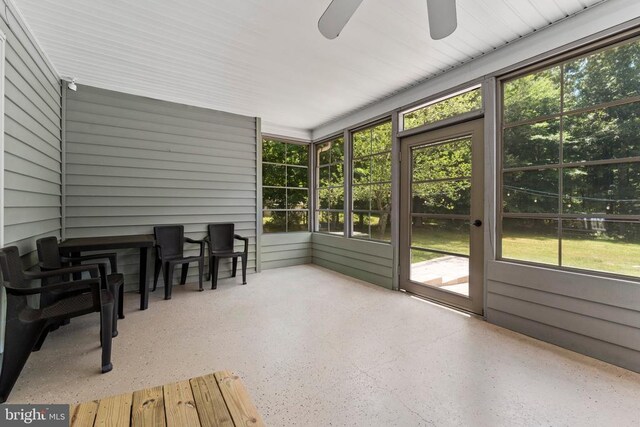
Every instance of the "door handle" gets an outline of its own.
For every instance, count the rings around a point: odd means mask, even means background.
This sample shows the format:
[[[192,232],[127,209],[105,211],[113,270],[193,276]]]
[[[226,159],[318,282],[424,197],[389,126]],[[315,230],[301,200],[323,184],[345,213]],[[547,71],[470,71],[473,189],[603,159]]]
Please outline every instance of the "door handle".
[[[478,219],[476,219],[472,224],[477,227],[483,226],[482,225],[482,221]]]

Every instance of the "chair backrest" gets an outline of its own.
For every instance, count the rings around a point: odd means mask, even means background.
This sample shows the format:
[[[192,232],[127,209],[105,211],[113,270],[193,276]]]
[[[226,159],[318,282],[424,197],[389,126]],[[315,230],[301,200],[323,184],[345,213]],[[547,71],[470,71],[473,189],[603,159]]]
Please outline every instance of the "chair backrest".
[[[40,263],[47,269],[58,269],[63,267],[61,262],[57,238],[52,236],[39,239],[36,242],[38,258]]]
[[[0,249],[0,269],[2,273],[3,280],[10,283],[11,287],[22,288],[28,287],[23,271],[23,267],[18,248],[15,246],[11,246]]]
[[[166,226],[154,226],[154,233],[156,244],[160,249],[161,258],[164,258],[183,255],[184,239],[184,226],[180,225],[170,225]]]
[[[234,247],[234,223],[213,223],[208,225],[208,236],[210,240],[212,251],[233,251]]]
[[[29,314],[35,310],[28,307],[26,296],[17,296],[7,292],[6,307],[6,325],[4,343],[4,351],[0,373],[0,403],[4,403],[7,399],[25,364],[34,346],[47,324],[46,319],[40,319]],[[28,287],[28,283],[23,273],[22,264],[17,247],[13,246],[0,249],[0,269],[3,281],[7,282],[14,288]]]
[[[25,278],[23,271],[22,261],[20,257],[18,248],[15,246],[11,246],[0,249],[0,270],[2,274],[2,280],[8,283],[11,287],[20,288],[26,288],[30,286]],[[7,319],[11,319],[17,316],[27,304],[26,297],[19,297],[11,295],[7,293]]]

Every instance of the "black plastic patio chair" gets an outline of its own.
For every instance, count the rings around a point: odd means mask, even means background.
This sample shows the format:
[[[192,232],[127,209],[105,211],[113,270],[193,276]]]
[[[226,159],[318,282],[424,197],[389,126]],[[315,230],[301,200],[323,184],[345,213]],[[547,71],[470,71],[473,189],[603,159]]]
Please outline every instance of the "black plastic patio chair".
[[[117,253],[102,253],[73,257],[61,256],[59,249],[57,237],[47,237],[36,240],[40,271],[50,271],[74,265],[81,265],[87,261],[98,266],[103,289],[108,289],[114,297],[114,309],[112,333],[115,338],[118,334],[117,323],[118,318],[124,319],[123,305],[124,293],[124,276],[117,272]],[[69,275],[63,275],[55,276],[43,279],[45,285],[53,284],[70,280]],[[55,302],[65,294],[51,293],[40,297],[44,300],[45,304]],[[110,270],[111,274],[107,274],[107,268],[106,263],[98,263],[97,260],[108,260],[110,265]]]
[[[31,352],[36,350],[42,343],[51,326],[59,324],[61,320],[96,312],[100,312],[102,354],[101,371],[105,373],[111,371],[113,367],[111,361],[113,302],[113,297],[110,291],[101,289],[98,266],[94,265],[77,266],[46,272],[27,272],[22,270],[22,264],[17,246],[0,249],[0,268],[6,293],[7,308],[4,349],[0,374],[0,403],[6,401]],[[55,276],[88,272],[93,278],[31,287],[30,282],[37,279],[47,279]],[[68,296],[62,297],[52,304],[41,304],[39,309],[29,307],[27,296],[47,295],[53,292],[61,294],[69,292]]]
[[[156,244],[156,255],[154,273],[154,283],[152,291],[156,291],[160,270],[163,270],[164,283],[165,287],[165,300],[171,299],[173,276],[176,265],[180,264],[182,265],[180,285],[184,285],[186,282],[189,264],[194,262],[198,264],[199,291],[203,291],[204,253],[205,240],[196,240],[184,237],[184,226],[180,225],[170,225],[168,226],[158,226],[154,227],[154,233]],[[200,255],[184,257],[184,243],[200,244]]]
[[[234,223],[213,223],[207,225],[208,234],[206,239],[209,245],[209,267],[212,284],[212,289],[216,289],[218,277],[220,259],[225,258],[232,258],[232,277],[236,277],[238,257],[242,259],[242,282],[246,285],[246,275],[248,252],[248,238],[242,237],[234,233]],[[240,240],[244,242],[244,247],[243,251],[235,251],[234,244],[234,240]]]

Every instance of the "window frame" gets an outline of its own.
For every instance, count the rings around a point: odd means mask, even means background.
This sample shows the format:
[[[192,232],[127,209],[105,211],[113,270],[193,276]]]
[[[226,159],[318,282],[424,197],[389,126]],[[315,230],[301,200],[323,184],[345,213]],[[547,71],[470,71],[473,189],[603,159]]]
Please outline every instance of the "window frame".
[[[399,133],[421,133],[430,128],[438,127],[466,120],[471,120],[484,114],[484,103],[485,95],[482,81],[474,81],[476,82],[466,83],[450,90],[446,91],[435,97],[403,109],[398,111]],[[405,128],[405,115],[440,103],[476,90],[479,92],[480,100],[480,108],[471,110],[438,120],[433,122],[425,123],[409,128]]]
[[[564,77],[560,81],[560,109],[557,113],[539,116],[532,119],[518,120],[506,125],[504,119],[504,83],[542,71],[558,67],[563,71],[566,64],[574,60],[587,57],[629,43],[640,42],[640,30],[632,30],[604,38],[546,58],[541,61],[509,72],[496,78],[496,159],[495,204],[496,230],[495,259],[499,261],[603,277],[626,280],[639,281],[640,277],[617,273],[562,265],[562,221],[582,219],[589,215],[599,219],[624,222],[640,222],[640,215],[586,214],[568,214],[562,212],[563,198],[563,170],[579,167],[600,166],[628,163],[637,163],[640,167],[640,156],[599,160],[564,162],[563,155],[564,137],[562,124],[559,125],[559,157],[557,163],[551,164],[504,168],[504,129],[556,119],[562,123],[563,118],[614,107],[640,103],[640,95],[603,102],[585,107],[564,110]],[[513,213],[505,215],[503,204],[504,200],[503,190],[505,169],[509,172],[545,170],[558,170],[558,213]],[[528,219],[546,219],[557,221],[557,234],[558,254],[556,264],[554,264],[503,257],[503,218]]]
[[[312,180],[311,143],[262,133],[261,146],[261,164],[260,162],[262,181],[260,184],[262,195],[260,213],[262,234],[272,235],[277,234],[299,233],[310,232],[312,228],[311,204],[312,192],[310,184]],[[284,187],[264,185],[264,164],[289,167],[307,168],[307,185],[304,187],[288,187],[285,183]],[[264,156],[264,149],[265,141],[273,141],[289,145],[305,146],[307,149],[307,162],[306,167],[301,165],[295,165],[286,163],[286,147],[285,150],[285,163],[277,163],[265,161]],[[307,212],[307,230],[288,231],[288,220],[285,220],[285,231],[279,231],[269,232],[264,230],[264,211],[289,212]],[[264,204],[265,199],[264,188],[275,188],[284,189],[286,193],[285,204],[285,209],[265,209]],[[288,189],[296,190],[307,189],[307,209],[290,209],[286,207],[288,203]],[[287,174],[284,175],[286,180]]]
[[[313,194],[313,223],[312,232],[335,236],[346,236],[347,226],[346,212],[347,202],[346,194],[348,190],[346,175],[347,173],[346,168],[347,148],[349,144],[345,138],[344,132],[340,132],[316,142],[312,143],[313,167],[314,171],[312,181],[310,186],[310,190]],[[343,151],[342,162],[332,162],[322,166],[327,166],[331,167],[333,165],[342,164],[342,171],[343,209],[322,209],[319,207],[320,179],[320,165],[318,153],[318,147],[325,144],[333,142],[342,138]],[[343,228],[342,233],[327,231],[323,231],[319,230],[319,217],[321,212],[334,213],[342,213],[343,217]],[[337,184],[336,186],[322,187],[330,189],[335,188],[341,188]]]
[[[377,182],[374,184],[388,184],[390,187],[390,206],[389,215],[392,215],[393,177],[392,171],[393,165],[393,146],[395,137],[393,127],[393,118],[387,115],[348,130],[348,154],[348,159],[345,155],[345,164],[348,160],[348,168],[349,179],[344,181],[348,182],[347,189],[349,194],[348,203],[345,199],[345,223],[346,237],[363,241],[373,242],[392,245],[393,239],[393,234],[388,241],[384,240],[354,236],[353,223],[353,212],[381,213],[384,211],[371,210],[367,211],[361,210],[354,211],[353,206],[353,165],[354,161],[353,150],[353,134],[373,128],[386,123],[389,123],[391,127],[391,145],[389,150],[370,154],[358,158],[367,158],[379,155],[388,154],[391,158],[391,169],[389,170],[390,178],[388,182]]]

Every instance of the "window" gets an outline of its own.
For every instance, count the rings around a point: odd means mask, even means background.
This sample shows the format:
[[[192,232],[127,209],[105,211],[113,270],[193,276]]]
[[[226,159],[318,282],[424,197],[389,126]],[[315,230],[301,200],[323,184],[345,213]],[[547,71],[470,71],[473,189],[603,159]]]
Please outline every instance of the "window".
[[[503,258],[640,277],[640,144],[640,43],[637,38],[503,82],[502,143],[502,196],[501,254]]]
[[[391,123],[389,121],[361,130],[352,133],[352,177],[351,182],[352,206],[350,212],[352,219],[352,237],[385,241],[390,241],[391,183],[391,165],[392,131]]]
[[[339,234],[344,234],[344,139],[341,137],[333,140],[316,145],[315,148],[317,169],[316,180],[316,215],[317,221],[315,231]]]
[[[482,110],[482,96],[480,86],[459,94],[435,101],[423,106],[417,107],[403,114],[403,129],[406,130],[420,126],[437,122],[442,120],[469,112],[478,111]]]
[[[308,146],[290,143],[269,139],[264,139],[262,156],[263,194],[263,233],[303,231],[308,231]]]

